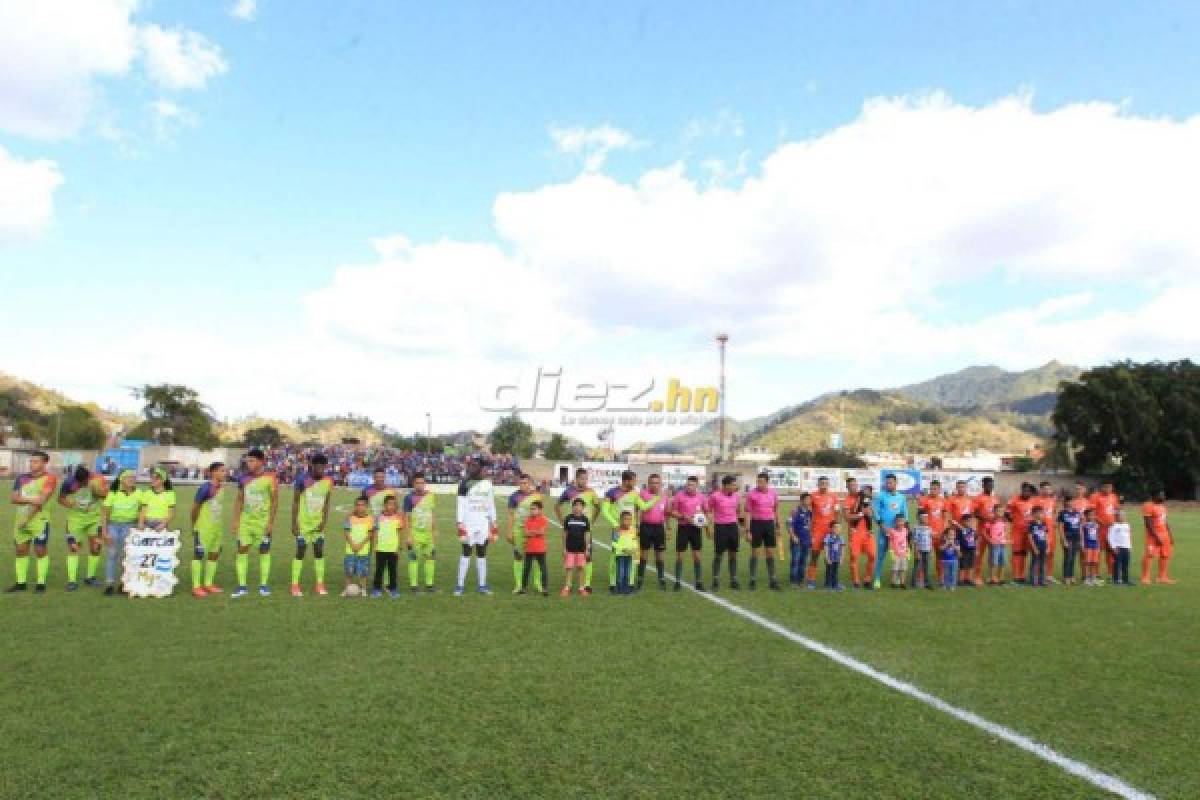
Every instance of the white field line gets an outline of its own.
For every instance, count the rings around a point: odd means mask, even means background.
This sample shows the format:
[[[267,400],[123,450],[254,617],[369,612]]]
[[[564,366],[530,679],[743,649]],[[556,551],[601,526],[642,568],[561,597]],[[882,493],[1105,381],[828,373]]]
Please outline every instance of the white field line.
[[[793,631],[759,614],[737,605],[714,593],[697,591],[691,584],[682,581],[681,586],[696,595],[769,631],[860,674],[1017,747],[1101,789],[1128,800],[1154,800],[1154,795],[1133,787],[1119,778],[1096,769],[1082,762],[1062,754],[1046,745],[1007,727],[991,721],[971,711],[958,707],[907,682],[892,676],[832,647]],[[593,537],[593,544],[611,550],[609,545]],[[656,570],[648,564],[648,570]]]

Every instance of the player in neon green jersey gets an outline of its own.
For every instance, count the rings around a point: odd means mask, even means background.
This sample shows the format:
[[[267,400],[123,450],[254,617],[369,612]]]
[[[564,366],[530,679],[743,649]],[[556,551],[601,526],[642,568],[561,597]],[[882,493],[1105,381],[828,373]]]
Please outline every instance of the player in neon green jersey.
[[[308,540],[312,540],[315,578],[315,592],[322,597],[328,593],[325,584],[325,532],[333,486],[332,478],[325,474],[328,462],[325,455],[318,453],[311,457],[308,471],[297,475],[293,487],[292,520],[291,528],[296,544],[296,553],[291,570],[291,593],[295,598],[303,595],[300,580]]]
[[[196,493],[190,515],[193,534],[194,550],[192,564],[193,595],[201,598],[211,594],[220,594],[223,590],[215,584],[215,576],[223,544],[223,502],[222,492],[228,471],[222,462],[213,462],[207,470],[207,480]]]
[[[367,500],[371,515],[377,517],[383,513],[383,505],[387,497],[396,497],[399,503],[399,492],[396,488],[388,486],[386,482],[387,475],[385,470],[381,467],[376,467],[373,471],[372,484],[363,490],[362,497]]]
[[[47,506],[57,487],[57,477],[47,471],[48,454],[36,450],[29,458],[29,472],[21,475],[15,480],[11,500],[16,509],[13,528],[15,551],[15,584],[7,591],[14,592],[27,590],[30,546],[32,542],[37,563],[36,568],[37,582],[34,591],[45,592],[49,566],[47,551],[50,521]]]
[[[625,470],[621,476],[621,484],[607,491],[601,511],[610,525],[612,533],[612,543],[616,543],[620,526],[620,518],[623,512],[629,511],[635,533],[640,529],[640,516],[641,512],[654,506],[659,501],[656,495],[653,500],[644,499],[636,486],[636,473],[631,470]],[[611,593],[617,593],[617,553],[614,545],[610,550],[609,585]]]
[[[109,489],[102,476],[93,476],[87,468],[81,465],[76,467],[70,479],[63,483],[58,499],[59,504],[65,508],[66,526],[68,592],[78,589],[78,571],[80,546],[86,539],[88,554],[85,585],[97,585],[96,575],[101,558],[102,544],[100,533],[101,505]]]
[[[139,527],[162,531],[167,529],[174,515],[176,503],[176,496],[166,470],[156,467],[152,472],[150,489],[142,489],[142,507],[139,518]]]
[[[239,478],[239,490],[234,507],[234,520],[232,532],[238,543],[238,552],[236,563],[238,587],[231,597],[239,598],[248,594],[247,587],[249,553],[252,546],[258,546],[259,556],[260,596],[270,596],[269,580],[271,559],[270,554],[271,536],[278,507],[278,482],[275,474],[265,472],[265,457],[262,450],[255,448],[247,452],[245,459],[248,472]]]
[[[509,523],[506,539],[512,546],[514,583],[513,594],[518,593],[521,589],[525,552],[525,524],[533,502],[545,504],[545,499],[542,494],[534,489],[530,475],[522,473],[519,478],[518,490],[509,496],[508,504],[509,514]],[[543,591],[540,572],[534,572],[533,577],[534,590],[539,593]]]
[[[555,511],[560,527],[564,519],[564,508],[570,509],[574,500],[578,498],[584,502],[584,514],[589,518],[589,522],[593,527],[600,510],[600,499],[595,490],[588,486],[588,472],[586,468],[579,467],[576,471],[573,483],[565,488],[555,505]],[[582,591],[586,594],[592,594],[592,582],[593,566],[592,553],[589,549],[584,570],[584,585]]]
[[[427,490],[426,478],[420,473],[413,476],[413,489],[404,499],[404,526],[408,531],[406,544],[408,563],[408,576],[411,589],[414,593],[418,591],[420,563],[423,559],[425,591],[434,592],[436,561],[435,539],[436,531],[436,507],[437,495]]]

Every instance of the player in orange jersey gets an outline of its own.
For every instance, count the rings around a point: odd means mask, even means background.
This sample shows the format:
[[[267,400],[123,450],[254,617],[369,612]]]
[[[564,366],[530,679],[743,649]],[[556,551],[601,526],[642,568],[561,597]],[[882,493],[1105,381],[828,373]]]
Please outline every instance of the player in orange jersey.
[[[871,587],[870,578],[874,573],[877,550],[875,538],[871,530],[871,518],[872,494],[868,486],[860,492],[856,478],[851,477],[846,479],[846,492],[841,502],[843,518],[849,531],[850,547],[850,568],[851,582],[854,589]],[[866,572],[867,580],[860,582],[860,560],[865,555],[867,559]]]
[[[1150,584],[1150,567],[1153,557],[1158,559],[1157,582],[1167,584],[1175,583],[1168,575],[1169,564],[1173,553],[1174,539],[1168,522],[1165,495],[1161,490],[1155,492],[1149,501],[1142,506],[1145,537],[1141,584]]]
[[[1114,484],[1110,481],[1106,481],[1101,484],[1100,491],[1093,493],[1089,499],[1095,515],[1096,520],[1100,525],[1100,545],[1105,557],[1108,579],[1111,579],[1115,563],[1115,554],[1108,544],[1107,535],[1109,527],[1115,522],[1117,510],[1121,507],[1121,500],[1114,490]]]
[[[818,478],[818,489],[810,496],[812,507],[812,547],[808,572],[808,584],[815,584],[818,562],[822,552],[824,538],[837,518],[839,509],[839,499],[837,494],[829,490],[829,479],[825,476]]]

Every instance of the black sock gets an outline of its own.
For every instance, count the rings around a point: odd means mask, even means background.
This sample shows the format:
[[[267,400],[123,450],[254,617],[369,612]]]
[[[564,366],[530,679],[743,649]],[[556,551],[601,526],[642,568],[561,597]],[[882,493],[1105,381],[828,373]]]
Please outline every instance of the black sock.
[[[699,584],[702,580],[702,569],[701,565],[699,561],[694,561],[694,571],[695,583]]]
[[[661,558],[656,558],[655,562],[659,583],[665,582],[665,577],[666,577],[664,560]]]
[[[729,563],[730,581],[737,581],[737,559],[735,555],[731,554],[729,557]]]
[[[713,559],[712,576],[715,582],[719,577],[721,560],[722,559],[718,556]]]
[[[749,562],[749,580],[752,582],[756,580],[757,566],[758,561],[757,556],[751,555]]]
[[[646,568],[646,560],[639,560],[637,570],[636,584],[639,586],[643,585]]]
[[[766,559],[766,569],[770,582],[774,583],[776,576],[776,567],[774,559],[769,556]]]
[[[681,557],[677,559],[675,565],[675,578],[676,582],[681,582],[682,569],[683,561]]]

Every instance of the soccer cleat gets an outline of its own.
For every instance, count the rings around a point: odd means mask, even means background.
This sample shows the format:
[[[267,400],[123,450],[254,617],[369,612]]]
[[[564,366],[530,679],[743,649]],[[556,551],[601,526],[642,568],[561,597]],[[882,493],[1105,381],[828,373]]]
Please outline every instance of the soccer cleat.
[[[698,592],[705,592],[705,586],[702,581],[697,581],[694,588]]]
[[[111,584],[107,584],[104,590],[104,596],[117,596],[116,588]]]
[[[872,588],[876,590],[877,590],[881,588],[881,584],[880,580],[877,579],[873,581]]]
[[[191,591],[192,596],[198,598],[205,598],[207,594],[203,587],[196,586]]]
[[[815,584],[815,582],[809,581],[806,585],[806,589],[809,590],[814,590],[817,588]]]
[[[667,587],[666,581],[664,580],[659,580],[658,585],[659,585],[660,591],[665,591]]]
[[[464,587],[461,585],[457,585],[454,590],[454,596],[462,597],[464,593]]]
[[[388,593],[391,598],[396,599],[400,597],[400,592],[396,589],[388,589]]]
[[[79,588],[79,584],[76,582],[69,582],[66,586],[66,591],[71,592],[75,591]]]
[[[268,585],[261,585],[259,588],[259,595],[265,597],[270,596],[271,590]]]
[[[592,586],[585,586],[580,590],[583,595],[589,596],[593,594]]]
[[[740,585],[738,581],[734,579],[730,581],[729,586],[731,590],[740,590]]]
[[[316,594],[320,596],[326,596],[328,593],[327,589],[324,583],[317,583],[315,589]]]
[[[375,598],[382,597],[383,593],[381,589],[373,589],[370,594],[370,597]]]
[[[514,594],[520,595],[524,595],[528,593],[526,590],[522,588],[517,588],[519,589],[514,590]]]
[[[434,593],[437,591],[434,585],[430,584],[425,587],[425,593]]]
[[[291,584],[290,591],[291,596],[296,597],[303,597],[303,592],[300,584],[294,584]]]
[[[491,595],[492,591],[489,585],[485,584],[478,587],[477,592],[482,595]]]
[[[769,589],[773,591],[781,591],[781,585],[776,581],[771,581],[769,584]]]
[[[565,597],[569,597],[571,591],[569,586],[564,586],[560,592],[560,596]]]
[[[681,591],[681,587],[682,585],[680,581],[676,581],[673,586],[673,591],[677,591],[675,592]]]
[[[206,592],[209,594],[222,594],[223,590],[220,586],[216,585],[209,585],[204,587]]]
[[[244,597],[248,594],[248,590],[246,586],[238,586],[235,590],[231,595],[231,598],[235,599]]]
[[[756,580],[751,579],[748,584],[748,590],[752,591],[756,591],[756,585],[757,587]]]
[[[99,582],[97,578],[94,577],[90,577],[85,579],[83,583],[88,586],[98,586]]]
[[[543,597],[549,597],[550,594],[549,591],[544,591],[541,592],[541,593]]]
[[[617,594],[617,589],[616,585],[611,585],[607,588],[609,588],[609,592],[612,596],[613,595]]]
[[[27,590],[27,583],[15,583],[5,591],[8,593],[22,592]]]
[[[35,593],[44,594],[46,591],[46,584],[36,584],[34,589]]]

